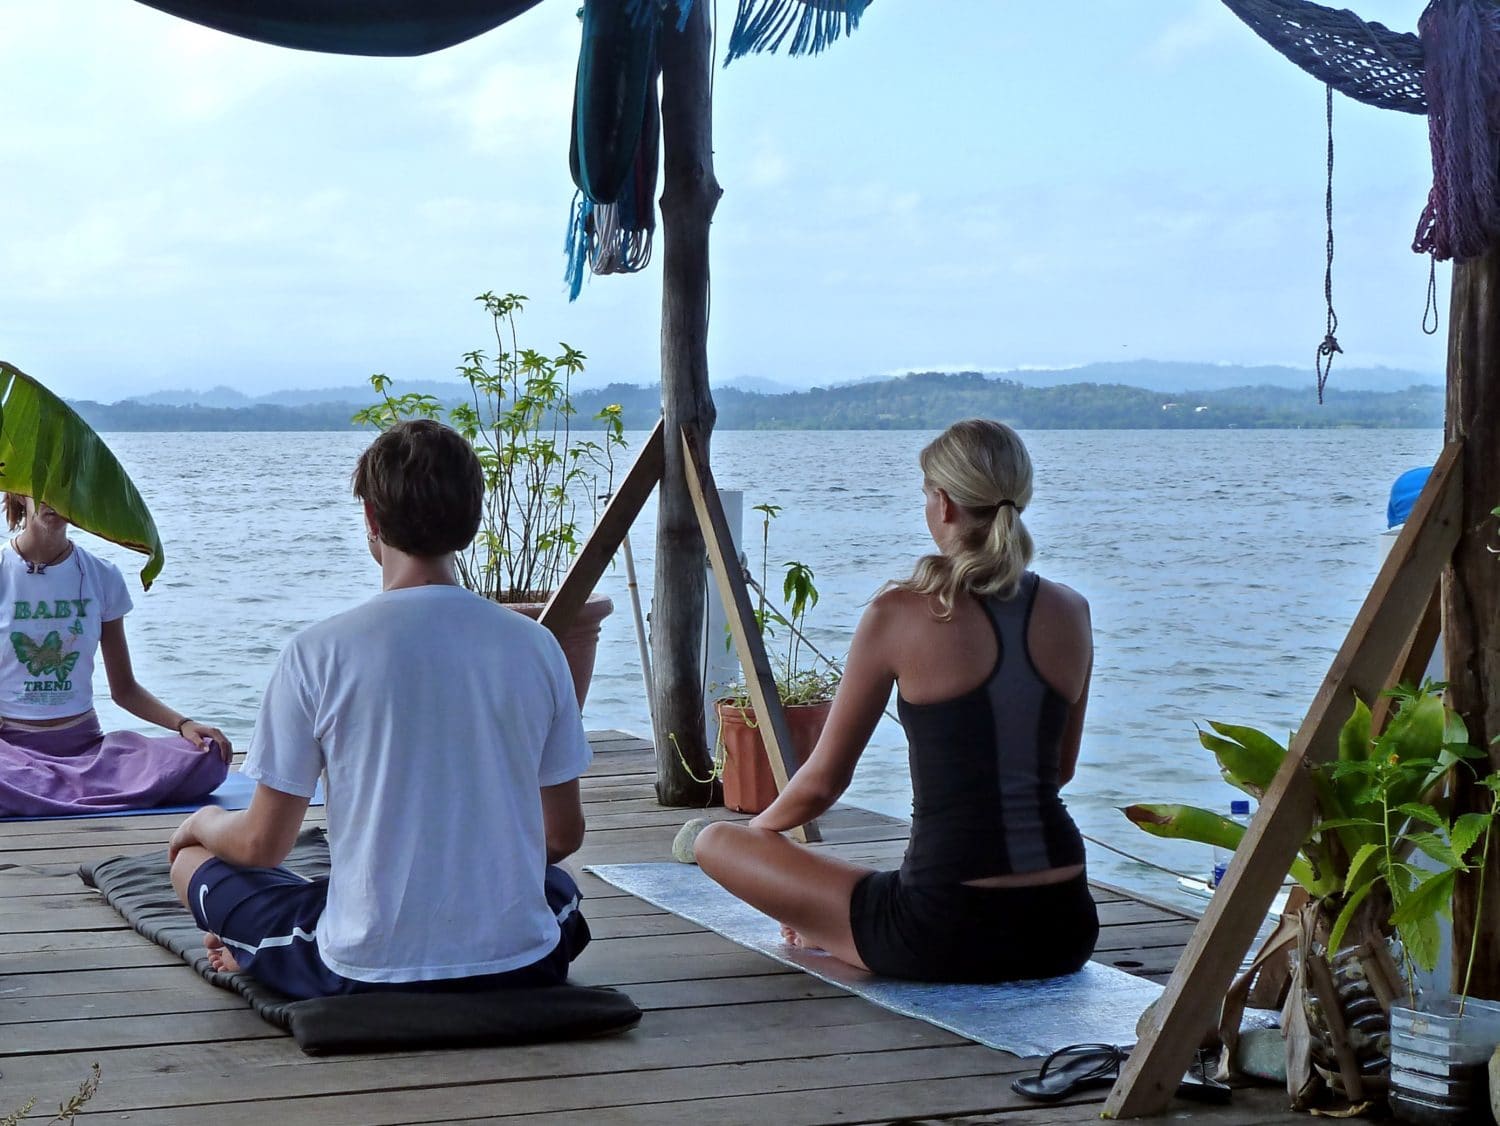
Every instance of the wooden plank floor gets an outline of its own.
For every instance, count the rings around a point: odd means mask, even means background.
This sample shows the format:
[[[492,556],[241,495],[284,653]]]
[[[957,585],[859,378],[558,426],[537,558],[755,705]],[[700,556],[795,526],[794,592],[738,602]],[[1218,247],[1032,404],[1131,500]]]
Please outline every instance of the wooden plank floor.
[[[647,905],[586,874],[580,876],[594,941],[575,966],[574,981],[624,987],[647,1014],[638,1030],[595,1041],[502,1049],[312,1058],[251,1012],[237,995],[211,987],[174,957],[129,930],[75,875],[80,859],[161,849],[178,816],[144,815],[124,818],[0,824],[0,1117],[35,1095],[43,1122],[98,1062],[103,1081],[80,1121],[146,1124],[377,1126],[385,1124],[482,1122],[573,1123],[584,1113],[599,1122],[657,1124],[936,1122],[1038,1126],[1096,1121],[1103,1091],[1065,1105],[1040,1107],[1011,1093],[1008,1082],[1038,1065],[879,1008]],[[651,748],[639,740],[606,731],[592,736],[598,754],[583,786],[590,828],[576,864],[667,860],[676,827],[700,811],[662,809],[653,801]],[[1103,928],[1097,959],[1164,981],[1192,928],[1191,918],[1113,890],[1096,887]],[[894,865],[904,845],[906,823],[864,811],[838,807],[822,821],[828,847],[852,858]],[[1229,1108],[1173,1102],[1171,1118],[1206,1123],[1299,1122],[1276,1091],[1242,1091]]]

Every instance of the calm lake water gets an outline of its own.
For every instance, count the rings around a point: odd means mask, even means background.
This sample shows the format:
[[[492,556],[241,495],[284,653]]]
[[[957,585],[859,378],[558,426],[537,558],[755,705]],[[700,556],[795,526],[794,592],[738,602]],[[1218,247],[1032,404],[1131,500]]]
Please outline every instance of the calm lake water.
[[[1282,737],[1299,723],[1379,566],[1388,486],[1402,470],[1432,462],[1442,442],[1439,430],[1407,431],[1040,432],[1026,435],[1037,469],[1035,500],[1025,516],[1039,546],[1036,569],[1083,592],[1092,604],[1098,654],[1080,769],[1065,797],[1086,835],[1180,871],[1206,871],[1207,849],[1148,838],[1126,822],[1116,808],[1135,800],[1183,800],[1227,810],[1231,792],[1197,741],[1193,724],[1212,718],[1248,723]],[[168,551],[166,570],[127,621],[139,679],[173,706],[222,726],[240,746],[247,746],[264,682],[279,649],[296,630],[365,598],[379,588],[347,477],[368,433],[114,434],[106,437],[149,500]],[[749,506],[770,502],[784,509],[771,528],[771,567],[794,558],[814,568],[822,598],[809,623],[811,638],[828,653],[842,655],[863,604],[886,578],[904,575],[927,548],[916,453],[932,435],[925,432],[719,432],[712,443],[720,488],[743,490],[751,558],[758,561],[759,526]],[[601,584],[618,608],[605,624],[598,667],[584,718],[590,728],[619,728],[649,737],[650,726],[622,566]],[[900,728],[885,720],[858,768],[849,799],[898,816],[910,815],[910,795]],[[1089,862],[1095,876],[1189,904],[1171,877],[1091,844]],[[654,548],[650,505],[632,537],[641,585],[649,598]],[[100,710],[107,727],[141,727],[107,701],[99,673]],[[141,557],[82,537],[133,576]]]

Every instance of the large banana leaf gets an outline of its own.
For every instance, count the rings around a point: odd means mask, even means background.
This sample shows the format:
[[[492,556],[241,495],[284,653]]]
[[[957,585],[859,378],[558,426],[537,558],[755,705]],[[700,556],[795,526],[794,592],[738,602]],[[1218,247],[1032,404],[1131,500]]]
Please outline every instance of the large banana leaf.
[[[1270,737],[1253,728],[1210,721],[1210,725],[1222,739],[1199,730],[1199,739],[1203,746],[1215,754],[1225,781],[1260,800],[1268,789],[1286,756],[1288,750]]]
[[[152,515],[130,479],[103,441],[74,410],[30,376],[0,360],[0,489],[31,497],[51,507],[79,528],[149,556],[139,576],[147,589],[163,567],[164,553]]]
[[[1138,803],[1121,808],[1121,812],[1139,828],[1154,836],[1192,841],[1231,851],[1237,849],[1246,831],[1243,825],[1199,807],[1173,803]],[[1288,873],[1314,895],[1325,895],[1337,889],[1337,883],[1319,875],[1303,856],[1297,856],[1292,863]]]

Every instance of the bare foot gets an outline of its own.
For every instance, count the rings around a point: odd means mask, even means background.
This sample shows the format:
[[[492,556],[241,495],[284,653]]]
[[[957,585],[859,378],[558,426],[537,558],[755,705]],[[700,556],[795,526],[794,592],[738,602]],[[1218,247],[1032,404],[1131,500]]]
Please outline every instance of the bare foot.
[[[784,943],[795,948],[813,950],[822,949],[809,942],[794,929],[786,924],[781,924],[781,936]]]
[[[218,935],[211,933],[206,933],[204,937],[204,944],[207,951],[210,964],[216,971],[224,973],[236,973],[240,971],[240,966]]]

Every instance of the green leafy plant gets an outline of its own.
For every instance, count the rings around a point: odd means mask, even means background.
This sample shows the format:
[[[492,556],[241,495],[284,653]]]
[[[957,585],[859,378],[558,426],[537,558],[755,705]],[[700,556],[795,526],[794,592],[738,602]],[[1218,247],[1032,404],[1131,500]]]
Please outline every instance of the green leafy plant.
[[[758,580],[751,580],[757,596],[753,616],[768,655],[776,690],[783,706],[796,706],[824,703],[832,699],[842,675],[837,663],[815,652],[809,661],[804,631],[807,615],[817,604],[819,596],[812,567],[794,559],[783,564],[782,589],[785,611],[774,606],[768,598],[769,568],[769,535],[771,523],[782,511],[781,506],[765,503],[753,506],[752,510],[761,514],[762,549]],[[728,685],[711,686],[719,693],[718,706],[738,713],[738,718],[750,729],[759,727],[746,683],[740,679]],[[694,781],[705,785],[723,777],[727,754],[722,723],[710,757],[709,777],[698,778],[678,746],[675,732],[668,735],[683,767]],[[773,648],[773,643],[784,631],[786,646]],[[725,647],[733,645],[732,637],[726,629]]]
[[[1405,684],[1390,692],[1397,707],[1383,731],[1374,733],[1370,709],[1359,699],[1341,731],[1337,759],[1314,770],[1321,814],[1309,830],[1289,874],[1315,898],[1325,902],[1331,921],[1326,948],[1336,950],[1361,911],[1399,933],[1407,962],[1431,971],[1438,957],[1438,918],[1449,915],[1457,874],[1483,868],[1500,802],[1500,773],[1482,779],[1495,798],[1488,811],[1453,815],[1443,791],[1453,772],[1486,755],[1470,744],[1462,719],[1442,702],[1443,685],[1428,681],[1418,688]],[[1215,754],[1225,781],[1260,799],[1282,764],[1287,748],[1254,728],[1212,722],[1198,737],[1203,746]],[[1151,834],[1235,849],[1246,832],[1242,826],[1199,807],[1138,803],[1122,810],[1133,823]],[[1430,858],[1426,866],[1411,862],[1415,852]]]
[[[1330,932],[1329,947],[1336,950],[1357,910],[1368,896],[1383,893],[1390,903],[1390,923],[1400,935],[1403,954],[1410,964],[1432,971],[1438,959],[1439,917],[1451,918],[1451,903],[1457,875],[1475,869],[1474,851],[1482,878],[1495,816],[1500,810],[1500,774],[1491,774],[1481,781],[1493,796],[1489,810],[1453,815],[1437,791],[1452,768],[1471,769],[1469,761],[1486,757],[1471,745],[1459,716],[1445,712],[1443,740],[1436,755],[1411,754],[1393,731],[1401,713],[1382,736],[1369,740],[1369,754],[1342,756],[1328,768],[1334,781],[1352,786],[1350,817],[1325,823],[1324,828],[1362,834],[1351,857],[1340,894],[1343,904]],[[1368,734],[1369,717],[1356,710],[1357,737]],[[1428,858],[1421,866],[1410,861],[1417,852]]]
[[[762,550],[754,616],[769,658],[778,694],[786,707],[831,700],[842,675],[832,661],[818,657],[808,661],[805,628],[807,616],[820,600],[813,569],[802,561],[790,560],[783,564],[782,593],[785,610],[777,609],[768,599],[770,525],[781,511],[780,506],[767,503],[753,506],[753,511],[761,514]],[[748,692],[743,682],[728,686],[723,699],[730,705],[744,710],[750,707]],[[786,640],[784,646],[772,644],[783,632]]]
[[[409,417],[445,420],[474,445],[484,473],[485,495],[481,527],[472,546],[457,558],[460,580],[470,589],[501,602],[540,601],[556,586],[580,545],[579,502],[596,519],[599,504],[613,492],[616,454],[625,446],[622,407],[611,404],[593,417],[602,427],[601,438],[581,437],[573,433],[572,379],[584,369],[585,354],[563,343],[555,356],[520,346],[516,323],[527,299],[523,295],[485,293],[476,297],[490,317],[495,343],[494,355],[478,349],[465,354],[457,370],[469,387],[469,399],[447,407],[431,394],[391,394],[391,380],[379,373],[369,380],[382,399],[354,415],[354,421],[385,429]]]

